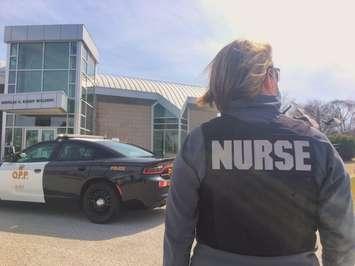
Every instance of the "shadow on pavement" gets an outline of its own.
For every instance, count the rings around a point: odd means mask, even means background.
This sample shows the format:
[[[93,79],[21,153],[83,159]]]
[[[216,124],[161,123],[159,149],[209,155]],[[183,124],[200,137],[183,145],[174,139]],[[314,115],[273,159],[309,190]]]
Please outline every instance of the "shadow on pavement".
[[[108,224],[94,224],[89,221],[80,210],[64,210],[46,206],[41,204],[6,202],[0,202],[0,232],[10,232],[18,234],[29,234],[62,238],[93,241],[104,240],[131,235],[153,228],[160,225],[164,222],[164,214],[165,208],[159,208],[151,210],[123,210],[122,216]]]

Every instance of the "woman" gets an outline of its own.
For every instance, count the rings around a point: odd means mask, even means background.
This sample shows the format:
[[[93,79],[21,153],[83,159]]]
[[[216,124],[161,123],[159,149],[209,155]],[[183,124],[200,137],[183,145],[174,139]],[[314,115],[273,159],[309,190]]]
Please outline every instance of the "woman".
[[[338,154],[325,136],[302,121],[290,119],[280,113],[280,101],[278,85],[279,70],[273,66],[271,45],[256,43],[245,40],[237,40],[224,47],[213,60],[210,66],[209,88],[198,103],[214,105],[222,115],[201,125],[190,133],[176,159],[167,205],[164,245],[164,266],[182,266],[189,265],[191,247],[195,237],[197,242],[191,261],[191,265],[260,265],[264,266],[287,265],[319,265],[315,254],[316,236],[315,232],[319,230],[323,248],[323,265],[354,265],[354,228],[352,204],[349,177]]]

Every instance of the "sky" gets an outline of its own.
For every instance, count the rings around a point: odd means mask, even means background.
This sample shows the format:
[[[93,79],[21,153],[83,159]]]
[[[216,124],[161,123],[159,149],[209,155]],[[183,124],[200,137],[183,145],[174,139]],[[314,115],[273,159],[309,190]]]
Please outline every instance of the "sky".
[[[0,39],[3,39],[3,30],[5,25],[50,24],[85,24],[95,42],[100,54],[99,73],[138,77],[207,86],[208,75],[205,68],[222,47],[235,39],[242,38],[271,43],[273,49],[274,64],[281,68],[280,88],[283,96],[301,102],[305,102],[315,99],[325,101],[337,99],[355,99],[355,0],[270,0],[266,1],[258,0],[145,0],[98,0],[1,0],[0,9]],[[6,58],[6,45],[1,41],[0,46],[0,60]]]

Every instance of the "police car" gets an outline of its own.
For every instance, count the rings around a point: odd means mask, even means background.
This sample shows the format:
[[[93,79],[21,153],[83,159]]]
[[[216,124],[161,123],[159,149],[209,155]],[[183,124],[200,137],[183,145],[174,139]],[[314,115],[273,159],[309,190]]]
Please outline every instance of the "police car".
[[[121,204],[132,201],[139,201],[147,207],[156,207],[165,205],[172,169],[172,159],[163,159],[155,157],[153,153],[133,145],[122,143],[116,140],[95,136],[81,136],[68,135],[59,137],[55,140],[43,142],[29,147],[19,154],[12,154],[11,159],[1,163],[0,170],[0,200],[61,204],[68,204],[79,203],[89,220],[95,223],[103,223],[107,222],[120,212]]]

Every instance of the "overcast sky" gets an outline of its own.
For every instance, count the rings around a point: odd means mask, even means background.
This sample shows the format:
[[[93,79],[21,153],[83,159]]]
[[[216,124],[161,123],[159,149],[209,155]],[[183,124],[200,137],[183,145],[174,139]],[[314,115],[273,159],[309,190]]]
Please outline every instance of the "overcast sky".
[[[230,0],[188,0],[184,1],[170,0],[161,1],[149,0],[84,1],[78,0],[1,0],[0,9],[0,32],[2,40],[4,25],[84,23],[96,42],[101,58],[98,69],[99,73],[140,77],[186,83],[206,85],[207,76],[204,72],[205,67],[213,57],[224,45],[237,38],[246,38],[268,42],[274,47],[274,63],[281,68],[281,81],[280,86],[284,94],[299,101],[306,101],[310,99],[330,100],[334,98],[355,100],[355,0],[299,0],[295,1],[279,0]],[[6,46],[1,41],[0,50],[0,59],[5,59]]]

